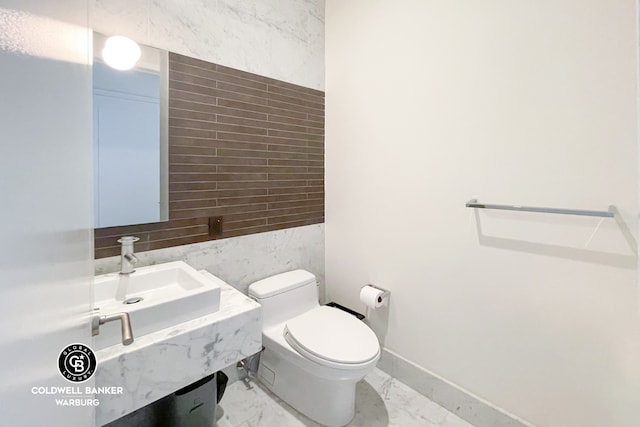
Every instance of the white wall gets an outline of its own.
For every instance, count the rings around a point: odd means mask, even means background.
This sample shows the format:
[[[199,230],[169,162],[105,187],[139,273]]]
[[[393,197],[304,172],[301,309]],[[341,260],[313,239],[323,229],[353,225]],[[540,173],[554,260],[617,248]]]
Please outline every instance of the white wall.
[[[637,236],[637,75],[636,6],[634,0],[578,0],[514,2],[496,0],[444,2],[432,1],[328,0],[326,13],[327,111],[326,162],[326,273],[329,298],[364,311],[357,298],[360,285],[370,282],[392,290],[390,310],[373,314],[388,327],[384,345],[392,351],[539,426],[637,426],[640,403],[640,319],[636,289],[636,244],[615,220],[606,219],[589,242],[600,220],[592,218],[496,211],[477,212],[463,206],[474,195],[487,202],[605,210],[611,203],[619,209],[632,234]]]
[[[261,75],[320,90],[324,90],[324,0],[257,0],[253,1],[215,0],[92,0],[92,21],[94,30],[109,35],[119,34],[128,36],[140,43]]]
[[[32,387],[71,386],[57,371],[57,359],[62,349],[72,343],[91,344],[89,320],[93,243],[91,110],[91,70],[89,66],[89,49],[90,33],[87,27],[87,1],[3,0],[0,4],[0,128],[0,192],[3,201],[0,213],[0,247],[0,379],[0,424],[15,426],[93,426],[93,407],[58,408],[52,395],[33,395]]]

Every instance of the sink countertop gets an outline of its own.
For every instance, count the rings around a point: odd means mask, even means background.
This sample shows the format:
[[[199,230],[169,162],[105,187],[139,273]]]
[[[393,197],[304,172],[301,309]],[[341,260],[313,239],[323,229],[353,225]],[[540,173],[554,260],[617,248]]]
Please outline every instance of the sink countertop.
[[[100,401],[96,409],[96,425],[101,426],[174,392],[210,374],[218,371],[261,350],[262,313],[260,305],[229,285],[221,285],[220,311],[139,337],[135,337],[135,324],[133,328],[135,341],[129,346],[116,345],[97,351],[96,387],[123,387],[123,394],[98,394],[94,397]]]

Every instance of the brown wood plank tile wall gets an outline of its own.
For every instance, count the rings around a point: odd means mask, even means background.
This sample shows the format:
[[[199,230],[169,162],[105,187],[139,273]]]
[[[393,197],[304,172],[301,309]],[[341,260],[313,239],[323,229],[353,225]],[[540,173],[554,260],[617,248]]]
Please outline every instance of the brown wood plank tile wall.
[[[208,216],[224,216],[224,238],[324,222],[324,92],[303,87],[191,58],[169,53],[169,222],[95,229],[95,257],[100,258],[119,254],[118,238],[124,235],[134,235],[140,237],[135,250],[143,251],[199,242],[215,239],[208,235]]]

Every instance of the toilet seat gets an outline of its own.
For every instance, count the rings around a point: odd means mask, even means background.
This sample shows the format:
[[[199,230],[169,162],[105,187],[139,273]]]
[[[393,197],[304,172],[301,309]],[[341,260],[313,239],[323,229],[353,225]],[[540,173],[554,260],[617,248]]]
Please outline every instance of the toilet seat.
[[[324,306],[319,306],[287,321],[283,331],[284,338],[291,347],[306,358],[326,366],[346,369],[357,368],[370,362],[378,357],[380,351],[377,337],[369,327],[353,316],[335,308]]]

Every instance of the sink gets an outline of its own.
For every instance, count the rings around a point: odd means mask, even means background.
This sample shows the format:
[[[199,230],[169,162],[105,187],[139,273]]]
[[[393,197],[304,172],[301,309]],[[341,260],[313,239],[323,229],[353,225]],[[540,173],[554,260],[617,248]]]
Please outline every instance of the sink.
[[[182,261],[178,261],[138,268],[128,276],[114,273],[94,277],[95,296],[94,308],[99,309],[101,316],[121,312],[129,312],[134,338],[147,334],[218,311],[220,307],[220,296],[222,280],[212,275],[204,275]],[[121,343],[121,331],[119,322],[111,322],[100,326],[100,333],[95,337],[94,346],[97,350]]]

